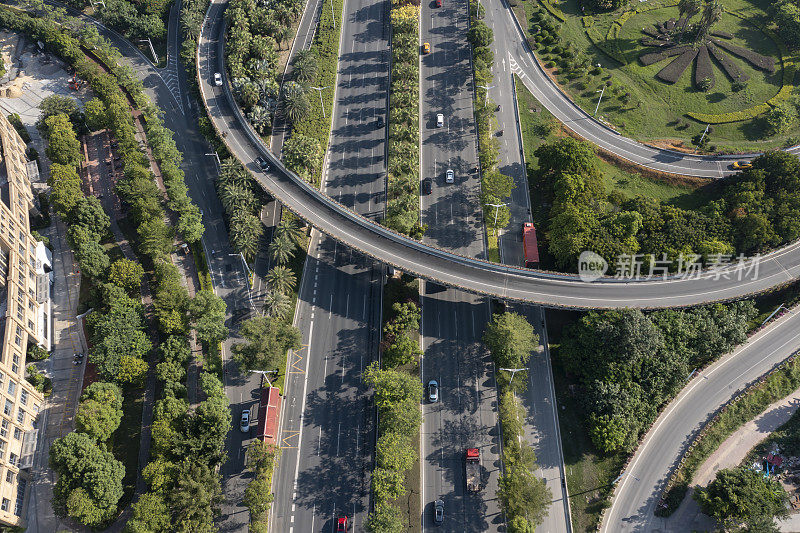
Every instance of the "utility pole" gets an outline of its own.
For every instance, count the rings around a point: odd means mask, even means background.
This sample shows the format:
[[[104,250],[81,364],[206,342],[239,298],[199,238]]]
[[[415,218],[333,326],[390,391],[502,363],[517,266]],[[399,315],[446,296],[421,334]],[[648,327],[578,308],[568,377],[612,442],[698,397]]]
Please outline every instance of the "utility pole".
[[[106,8],[106,4],[105,4],[104,0],[97,0],[92,2],[92,5],[96,5],[100,4],[105,8]]]
[[[250,287],[250,278],[251,272],[244,258],[243,253],[239,252],[238,254],[233,254],[229,253],[228,255],[232,257],[238,256],[241,260],[244,267],[246,278],[246,283],[248,290],[248,294],[249,300],[251,307],[255,311],[255,307],[253,303],[251,290]]]
[[[485,96],[484,107],[486,107],[488,99],[488,91],[493,88],[496,86],[493,86],[477,85],[477,87],[482,88],[486,91]]]
[[[600,96],[597,103],[596,108],[594,112],[593,116],[596,116],[599,109],[599,106],[601,102],[604,93],[605,87],[605,85],[604,84],[601,91],[594,91],[597,92],[595,93],[600,92]]]
[[[271,382],[267,376],[268,374],[272,373],[276,373],[279,371],[277,370],[270,370],[266,371],[254,370],[247,370],[247,372],[260,374],[262,375],[262,379],[266,379],[267,382],[270,387],[272,387]]]
[[[139,42],[147,42],[149,45],[152,54],[156,63],[158,63],[158,57],[155,51],[152,43],[150,39],[148,38],[146,39],[140,39]]]
[[[499,204],[486,204],[486,205],[495,207],[496,209],[494,223],[495,229],[499,212],[499,207],[508,205],[505,203],[501,203]]]
[[[323,117],[326,118],[325,116],[325,112],[324,105],[322,98],[321,93],[324,89],[326,89],[330,88],[330,86],[322,87],[313,87],[313,86],[309,88],[316,90],[317,91],[318,91],[319,96],[322,110],[323,114]]]

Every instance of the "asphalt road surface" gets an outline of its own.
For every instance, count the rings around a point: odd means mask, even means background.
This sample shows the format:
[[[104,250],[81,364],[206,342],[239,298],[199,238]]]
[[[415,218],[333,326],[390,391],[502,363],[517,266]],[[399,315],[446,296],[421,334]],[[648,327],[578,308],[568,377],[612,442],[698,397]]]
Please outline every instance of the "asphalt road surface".
[[[422,347],[424,351],[421,372],[424,383],[434,378],[441,384],[440,400],[436,403],[424,403],[421,448],[423,530],[443,529],[447,531],[496,531],[505,523],[496,496],[500,471],[498,422],[494,410],[497,399],[490,358],[480,340],[490,315],[488,299],[427,282],[422,294]],[[473,115],[473,92],[469,45],[466,40],[468,25],[468,6],[466,0],[444,1],[442,8],[436,8],[432,1],[423,2],[421,9],[421,40],[430,44],[432,53],[421,56],[420,83],[421,177],[433,179],[432,193],[421,197],[421,220],[429,226],[423,241],[471,257],[485,257],[485,236],[479,199],[480,185],[477,167],[477,133]],[[469,446],[481,449],[482,490],[476,493],[466,492],[464,455]],[[441,527],[432,523],[433,502],[440,498],[445,502],[445,521]],[[445,183],[448,168],[454,172],[454,184]],[[444,125],[437,128],[437,113],[444,114]]]
[[[290,354],[282,422],[282,457],[275,475],[276,496],[270,530],[277,532],[333,531],[337,517],[348,516],[353,531],[362,531],[370,509],[370,474],[374,463],[375,409],[362,378],[363,369],[376,358],[380,337],[383,265],[315,231],[304,271],[295,322],[304,336],[304,349]],[[363,216],[374,218],[384,214],[386,128],[376,128],[377,117],[386,115],[386,92],[388,85],[388,52],[384,23],[389,3],[382,0],[349,0],[345,1],[331,144],[325,160],[324,191]]]
[[[794,353],[800,345],[800,314],[794,309],[766,329],[756,334],[745,344],[698,374],[662,412],[636,452],[633,459],[618,483],[610,508],[603,523],[603,530],[611,532],[647,532],[666,531],[667,522],[653,514],[663,486],[691,439],[717,410],[738,392]]]
[[[757,274],[752,270],[730,275],[714,271],[687,278],[633,282],[626,279],[603,278],[593,283],[584,283],[574,276],[533,271],[490,263],[428,246],[372,223],[324,195],[284,169],[246,124],[232,103],[229,87],[213,87],[213,72],[222,70],[222,54],[211,52],[221,47],[219,36],[222,23],[222,2],[218,0],[210,5],[208,18],[200,38],[199,57],[199,83],[213,124],[225,137],[228,148],[253,174],[263,187],[274,194],[281,202],[324,233],[368,255],[421,278],[434,280],[472,292],[556,307],[597,308],[629,307],[650,308],[685,306],[748,296],[794,280],[800,275],[800,244],[795,243],[760,259]],[[258,172],[255,159],[259,154],[273,161],[275,169],[267,173]]]

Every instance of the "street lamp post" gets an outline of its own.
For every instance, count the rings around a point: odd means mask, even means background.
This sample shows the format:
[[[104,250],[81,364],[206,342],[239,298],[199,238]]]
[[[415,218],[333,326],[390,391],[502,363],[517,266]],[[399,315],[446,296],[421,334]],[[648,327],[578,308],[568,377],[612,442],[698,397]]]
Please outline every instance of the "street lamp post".
[[[93,1],[92,4],[95,5],[101,4],[104,8],[106,8],[106,4],[105,4],[104,0],[95,0],[97,1]]]
[[[707,124],[707,125],[700,139],[698,144],[701,146],[704,138],[709,130],[710,124]]]
[[[229,253],[228,255],[232,257],[238,256],[241,260],[244,267],[245,272],[246,276],[246,284],[248,291],[248,296],[251,308],[255,309],[252,298],[252,295],[250,287],[250,276],[251,272],[244,258],[243,253],[239,252],[238,254],[233,254]]]
[[[502,370],[512,372],[512,377],[510,381],[509,380],[509,384],[512,383],[516,373],[521,371],[528,370],[525,368],[518,368],[514,369],[510,368],[499,368],[499,370]]]
[[[146,39],[140,39],[139,42],[147,42],[149,45],[152,54],[156,63],[158,63],[158,57],[155,51],[152,43],[150,39],[148,38]]]
[[[496,86],[494,86],[478,85],[479,88],[482,88],[486,90],[485,95],[484,108],[487,104],[488,98],[488,91],[493,88]]]
[[[599,109],[599,106],[601,102],[604,93],[605,87],[605,85],[604,84],[601,91],[594,91],[597,92],[595,93],[600,92],[600,96],[597,103],[596,108],[594,112],[593,116],[596,116]]]
[[[313,86],[309,88],[316,90],[317,91],[318,91],[319,96],[322,110],[324,119],[325,117],[325,113],[324,104],[322,99],[321,92],[325,89],[331,88],[329,87],[331,86],[321,87],[313,87]]]
[[[496,209],[494,223],[495,229],[499,212],[499,207],[508,205],[505,203],[501,203],[499,204],[486,204],[486,205],[495,207]]]
[[[267,376],[268,374],[273,373],[277,373],[280,371],[276,369],[276,370],[261,371],[259,370],[247,370],[247,372],[260,374],[262,375],[262,379],[266,379],[268,383],[269,386],[272,387],[271,382]]]
[[[218,169],[221,168],[221,162],[217,152],[212,152],[214,153],[207,153],[203,154],[206,156],[210,156],[215,157],[218,167]]]

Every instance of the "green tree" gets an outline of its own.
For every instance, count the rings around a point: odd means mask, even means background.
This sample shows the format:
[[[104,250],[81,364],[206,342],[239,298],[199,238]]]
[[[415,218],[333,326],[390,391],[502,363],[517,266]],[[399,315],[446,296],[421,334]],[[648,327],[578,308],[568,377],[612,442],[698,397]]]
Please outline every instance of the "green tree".
[[[228,334],[228,328],[224,325],[225,320],[226,304],[221,298],[209,290],[202,290],[196,294],[189,304],[189,314],[192,325],[197,332],[197,337],[209,344],[213,344],[224,340]]]
[[[119,359],[118,368],[117,380],[122,383],[140,387],[144,381],[148,366],[147,362],[139,358],[128,355],[124,355]]]
[[[92,131],[96,131],[104,129],[109,126],[109,121],[105,104],[100,98],[93,98],[84,104],[84,109],[87,127]]]
[[[372,513],[370,513],[366,527],[372,533],[402,533],[406,531],[406,525],[398,508],[388,503],[377,503]]]
[[[178,466],[176,476],[176,482],[173,489],[167,493],[168,504],[173,514],[173,521],[178,527],[177,531],[183,533],[210,533],[217,530],[214,526],[214,507],[222,501],[222,495],[219,478],[207,465],[197,463],[189,459],[184,459]]]
[[[55,115],[64,115],[70,118],[73,125],[77,125],[80,118],[80,110],[75,100],[67,96],[54,94],[43,99],[38,106],[41,111],[39,118],[36,124],[37,128],[41,131],[46,131],[46,120]]]
[[[310,111],[311,106],[307,96],[303,88],[293,82],[286,83],[284,91],[283,106],[285,115],[292,123],[296,123],[306,117]]]
[[[486,25],[481,19],[472,24],[468,32],[468,39],[473,47],[488,47],[493,41],[493,30]]]
[[[526,366],[531,353],[538,345],[538,337],[534,332],[533,328],[523,315],[511,312],[507,312],[500,314],[495,314],[492,321],[488,324],[484,333],[483,341],[489,350],[497,368],[522,368]],[[525,381],[523,379],[519,379],[520,384]]]
[[[765,133],[769,136],[783,134],[790,131],[797,126],[798,118],[797,104],[791,100],[784,100],[775,106],[766,116],[766,129]]]
[[[48,179],[48,184],[51,188],[51,194],[50,198],[55,209],[62,218],[66,218],[77,203],[84,197],[81,187],[81,181],[77,174],[75,166],[52,163],[50,167],[50,175]]]
[[[251,370],[272,370],[279,366],[283,363],[287,350],[291,349],[296,350],[300,349],[302,337],[299,330],[293,326],[276,317],[257,317],[246,320],[240,329],[240,334],[246,342],[235,345],[233,349],[233,356],[242,369]]]
[[[99,239],[83,226],[75,225],[69,227],[67,234],[68,240],[73,250],[82,273],[91,278],[99,278],[106,273],[110,262],[103,247],[99,243]]]
[[[110,219],[103,209],[98,198],[92,196],[81,198],[74,207],[70,215],[70,224],[81,226],[93,235],[97,241],[103,240],[110,227]]]
[[[520,520],[516,517],[523,517],[532,524],[531,530],[542,523],[552,498],[552,494],[542,478],[536,476],[525,467],[518,465],[506,466],[505,473],[500,477],[497,495],[503,508],[509,517],[516,519],[515,528]]]
[[[276,236],[280,238],[287,238],[297,246],[300,247],[304,239],[305,233],[300,227],[296,220],[284,217],[279,223],[275,231]]]
[[[315,51],[310,49],[308,50],[302,50],[297,52],[293,61],[293,73],[295,80],[303,84],[309,83],[316,78],[318,70],[318,60]]]
[[[318,140],[299,133],[295,133],[284,143],[282,154],[284,162],[288,167],[309,182],[310,180],[321,167],[323,159],[323,150]]]
[[[49,451],[49,466],[58,474],[58,479],[53,489],[53,510],[59,516],[72,518],[88,526],[98,526],[116,515],[117,504],[123,493],[122,482],[125,473],[122,463],[116,460],[110,452],[98,446],[92,438],[85,434],[73,432],[54,441]]]
[[[800,5],[794,0],[779,0],[772,5],[771,13],[777,26],[781,29],[781,34],[792,48],[797,48],[800,44]]]
[[[137,229],[137,233],[139,238],[139,248],[141,252],[153,258],[159,258],[167,254],[172,250],[173,238],[173,233],[171,228],[166,225],[163,219],[159,218],[151,218],[142,222]]]
[[[279,265],[271,268],[266,277],[270,287],[275,291],[278,291],[288,295],[290,293],[295,289],[297,279],[291,269],[285,266]]]
[[[270,317],[285,318],[291,310],[292,300],[287,294],[276,290],[269,290],[264,298],[264,311],[266,315]]]
[[[49,117],[44,121],[45,127],[45,135],[48,141],[48,145],[46,149],[46,153],[51,162],[60,164],[76,166],[80,164],[83,159],[80,148],[80,143],[73,129],[72,124],[67,116],[63,114],[58,114]]]
[[[103,382],[94,382],[86,389],[81,397],[76,416],[76,431],[87,434],[98,442],[105,442],[119,426],[122,418],[122,392],[116,384]]]
[[[296,246],[288,237],[279,234],[275,236],[268,246],[268,252],[272,260],[281,265],[286,263],[293,257]]]
[[[231,219],[231,227],[230,236],[231,242],[235,249],[242,253],[247,261],[253,261],[258,250],[258,244],[263,232],[263,226],[258,217],[250,213],[244,212],[236,212]]]
[[[144,274],[143,267],[138,262],[132,261],[126,258],[122,258],[115,261],[110,265],[108,281],[125,290],[127,294],[134,296],[138,294],[141,286],[141,281]]]
[[[694,496],[704,513],[724,524],[734,525],[761,517],[772,517],[785,518],[789,514],[787,508],[788,496],[782,486],[775,478],[765,478],[763,474],[744,467],[737,468],[720,470],[713,481],[706,487],[695,491]]]
[[[158,533],[172,530],[170,515],[170,511],[166,502],[164,494],[160,492],[146,492],[140,496],[138,500],[132,505],[132,517],[126,524],[125,529],[126,533]]]

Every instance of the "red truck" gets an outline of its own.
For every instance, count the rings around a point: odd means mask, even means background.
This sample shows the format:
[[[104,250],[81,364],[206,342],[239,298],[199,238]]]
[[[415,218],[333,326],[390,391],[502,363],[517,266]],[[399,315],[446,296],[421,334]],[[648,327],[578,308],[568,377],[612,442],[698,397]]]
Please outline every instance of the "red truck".
[[[535,226],[531,223],[523,223],[523,246],[526,268],[538,268],[539,264],[539,257],[536,233]]]
[[[280,390],[276,387],[261,388],[258,416],[257,436],[263,443],[273,445],[278,445],[278,427],[280,413],[281,399]]]
[[[466,487],[469,492],[478,492],[481,488],[481,477],[480,450],[477,448],[467,448],[465,456],[465,473]]]

